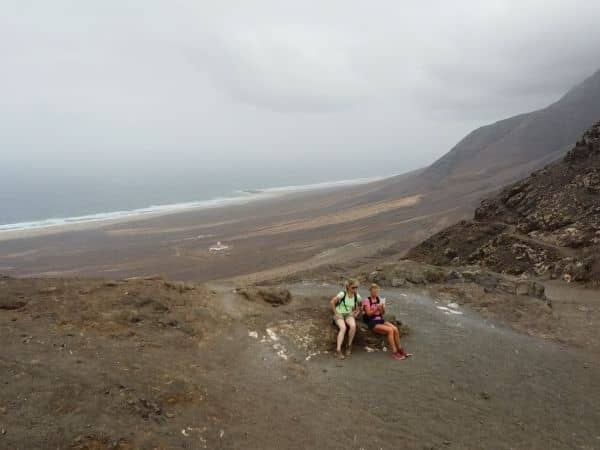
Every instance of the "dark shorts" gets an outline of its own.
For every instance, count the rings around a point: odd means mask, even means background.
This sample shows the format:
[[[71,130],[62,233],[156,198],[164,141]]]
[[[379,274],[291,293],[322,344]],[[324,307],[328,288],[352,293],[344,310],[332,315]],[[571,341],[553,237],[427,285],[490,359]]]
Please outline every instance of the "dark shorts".
[[[381,319],[369,319],[367,323],[369,329],[372,330],[375,326],[379,324],[383,324],[385,322],[383,318],[379,318]]]

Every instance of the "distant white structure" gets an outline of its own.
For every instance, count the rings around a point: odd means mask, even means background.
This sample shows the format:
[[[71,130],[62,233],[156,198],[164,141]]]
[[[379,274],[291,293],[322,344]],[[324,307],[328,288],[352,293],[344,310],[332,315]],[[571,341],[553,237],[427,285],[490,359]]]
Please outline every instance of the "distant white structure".
[[[225,245],[222,244],[221,241],[218,241],[216,245],[209,248],[209,252],[218,252],[229,249],[229,246]]]

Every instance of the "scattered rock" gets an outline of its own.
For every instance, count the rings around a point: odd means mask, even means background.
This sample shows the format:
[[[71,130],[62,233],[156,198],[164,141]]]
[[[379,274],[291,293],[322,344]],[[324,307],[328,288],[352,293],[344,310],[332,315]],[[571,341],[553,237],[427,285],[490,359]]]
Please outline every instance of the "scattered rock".
[[[136,400],[132,399],[128,399],[127,402],[129,408],[134,414],[138,415],[144,419],[151,419],[159,420],[162,416],[162,408],[156,403],[148,400],[144,398],[141,398]]]
[[[391,284],[392,287],[397,288],[402,287],[406,285],[406,279],[402,278],[393,278]]]
[[[445,256],[450,259],[452,259],[459,255],[458,254],[456,250],[450,247],[449,247],[444,250],[444,256]]]
[[[370,273],[367,278],[368,280],[369,281],[373,283],[379,282],[381,277],[380,276],[380,271],[374,271]]]
[[[447,273],[446,277],[446,281],[450,281],[449,282],[462,279],[462,274],[459,272],[455,270],[451,270]]]

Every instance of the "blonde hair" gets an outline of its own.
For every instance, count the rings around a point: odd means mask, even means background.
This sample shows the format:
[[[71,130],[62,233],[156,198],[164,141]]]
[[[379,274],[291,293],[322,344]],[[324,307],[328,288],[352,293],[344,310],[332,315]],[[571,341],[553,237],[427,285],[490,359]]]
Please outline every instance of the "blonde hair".
[[[372,283],[370,286],[370,290],[375,289],[379,289],[379,285],[375,283]]]
[[[359,283],[358,280],[354,278],[348,278],[345,282],[345,289],[347,290],[353,285],[357,285],[358,287]]]

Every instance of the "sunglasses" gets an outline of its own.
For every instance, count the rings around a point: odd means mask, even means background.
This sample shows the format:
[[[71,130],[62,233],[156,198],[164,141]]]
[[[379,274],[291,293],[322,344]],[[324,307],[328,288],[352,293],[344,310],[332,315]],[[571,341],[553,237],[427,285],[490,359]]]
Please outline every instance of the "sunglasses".
[[[351,286],[350,289],[354,290],[358,289],[358,286]]]

